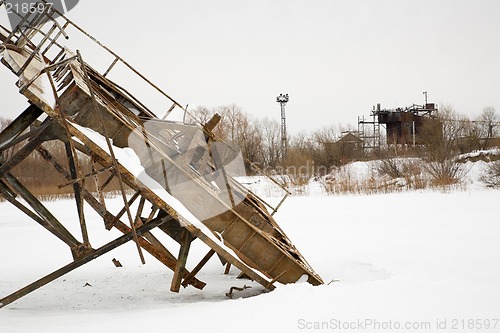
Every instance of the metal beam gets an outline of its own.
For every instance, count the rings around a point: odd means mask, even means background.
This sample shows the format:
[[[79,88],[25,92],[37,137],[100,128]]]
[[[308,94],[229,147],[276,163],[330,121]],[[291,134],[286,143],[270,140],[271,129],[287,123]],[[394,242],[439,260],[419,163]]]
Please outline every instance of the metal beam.
[[[188,287],[186,286],[191,283],[192,280],[195,276],[206,264],[216,252],[212,249],[209,250],[209,251],[199,263],[195,267],[191,272],[190,274],[185,277],[183,282],[182,283],[183,288],[184,287]]]
[[[54,216],[38,199],[13,176],[8,173],[4,175],[4,180],[10,185],[12,189],[16,191],[33,209],[42,219],[43,223],[38,219],[34,220],[39,223],[50,232],[66,243],[69,247],[74,248],[81,244]]]
[[[0,146],[2,146],[10,141],[14,139],[26,130],[43,112],[43,111],[33,104],[32,104],[24,111],[13,121],[0,133]]]
[[[116,171],[118,168],[118,162],[115,155],[114,150],[110,137],[107,132],[107,129],[104,123],[103,117],[99,108],[99,107],[92,84],[91,80],[88,74],[86,65],[79,50],[77,50],[77,54],[85,82],[89,91],[94,109],[97,114],[101,127],[102,132],[104,135],[111,159]],[[134,238],[139,256],[142,264],[145,264],[145,260],[140,246],[139,244],[137,235],[135,233],[135,227],[133,218],[127,201],[125,189],[121,174],[118,171],[116,175],[119,183],[121,195],[126,209],[127,215]],[[68,134],[69,136],[69,129]]]
[[[43,125],[45,128],[41,131],[21,148],[19,151],[6,161],[4,162],[0,160],[2,163],[0,166],[0,179],[6,173],[10,172],[11,170],[25,159],[40,145],[47,140],[46,134],[47,130],[50,126],[49,121]]]
[[[110,242],[75,261],[49,274],[21,289],[7,296],[0,300],[0,308],[4,307],[36,290],[45,285],[57,279],[83,265],[109,252],[133,239],[132,233],[130,232]],[[138,236],[141,235],[166,222],[163,218],[162,219],[154,220],[136,229],[135,231]]]
[[[172,280],[170,290],[173,292],[179,292],[180,290],[182,278],[182,272],[184,271],[188,256],[191,243],[193,239],[190,233],[185,229],[184,231],[180,248],[176,266]]]
[[[86,246],[90,244],[87,227],[86,225],[84,212],[83,197],[82,193],[84,181],[83,180],[80,182],[74,182],[73,187],[74,193],[77,209],[83,241]],[[76,156],[73,156],[73,150],[69,141],[64,143],[69,165],[71,179],[78,179],[82,172],[81,170],[77,170],[79,166]]]
[[[42,226],[48,229],[50,226],[41,218],[36,214],[15,199],[14,195],[3,181],[0,181],[0,195],[1,195],[8,201],[21,211],[23,212],[29,217],[38,223]]]

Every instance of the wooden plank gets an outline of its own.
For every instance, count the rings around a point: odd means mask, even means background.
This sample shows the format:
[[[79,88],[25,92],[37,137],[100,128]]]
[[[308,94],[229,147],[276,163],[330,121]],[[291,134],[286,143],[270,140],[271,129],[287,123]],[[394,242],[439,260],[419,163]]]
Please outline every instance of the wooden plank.
[[[214,145],[209,145],[212,158],[213,162],[214,162],[216,171],[220,171],[222,174],[226,189],[227,193],[229,196],[231,204],[231,208],[235,209],[235,202],[232,189],[230,184],[229,183],[228,176],[225,169],[224,164],[223,164],[219,153],[216,144],[212,144]],[[221,188],[223,188],[222,185]]]
[[[142,225],[141,217],[144,207],[145,201],[146,201],[144,197],[141,197],[139,203],[134,221],[137,224]]]
[[[213,249],[228,262],[239,269],[244,273],[251,279],[259,283],[265,288],[269,290],[274,290],[275,288],[271,281],[262,276],[256,272],[251,268],[235,257],[230,253],[223,247],[213,240],[213,239],[206,235],[199,229],[195,226],[190,224],[187,227],[193,235],[197,237]]]
[[[188,256],[190,247],[192,240],[191,234],[185,229],[180,248],[176,266],[170,289],[173,292],[179,292],[182,280],[182,272],[184,271]]]
[[[114,178],[116,173],[114,169],[113,170],[111,165],[110,168],[111,168],[110,171],[111,173],[104,183],[101,186],[101,190],[103,191],[109,186],[111,182]]]
[[[83,201],[82,188],[84,183],[82,179],[81,183],[77,181],[73,183],[73,187],[79,220],[84,245],[90,245],[89,238],[85,218]],[[73,155],[74,148],[72,149],[70,142],[65,142],[66,155],[68,159],[71,179],[77,180],[81,174],[81,170],[77,170],[79,166],[77,159],[77,157]]]
[[[216,252],[212,249],[209,250],[209,251],[195,267],[191,272],[190,274],[185,277],[183,282],[182,283],[183,288],[184,287],[188,287],[187,286],[195,276],[206,264]]]
[[[83,182],[88,178],[93,177],[91,178],[95,178],[98,174],[112,170],[112,167],[102,168],[98,170],[96,170],[93,163],[91,165],[92,172],[81,176],[80,178],[75,178],[63,184],[59,185],[59,189],[73,184],[77,182]]]
[[[96,171],[96,163],[95,161],[91,159],[91,165],[93,176],[94,181],[97,193],[98,193],[99,200],[102,205],[105,206],[106,206],[105,198],[104,196],[102,187],[99,182],[98,175]]]
[[[140,197],[140,192],[138,191],[137,190],[127,202],[128,207],[129,207],[134,203],[136,199]],[[116,216],[116,221],[117,221],[125,214],[127,210],[127,206],[124,206]],[[110,222],[112,223],[107,223],[106,225],[106,229],[109,230],[114,226],[115,221]]]

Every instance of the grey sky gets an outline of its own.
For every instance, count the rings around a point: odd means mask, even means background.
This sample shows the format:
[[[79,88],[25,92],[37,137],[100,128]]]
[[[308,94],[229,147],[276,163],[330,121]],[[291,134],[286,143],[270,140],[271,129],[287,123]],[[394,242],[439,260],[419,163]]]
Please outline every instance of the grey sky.
[[[493,106],[500,113],[500,4],[499,0],[422,0],[416,1],[394,0],[252,0],[170,1],[86,0],[81,2],[67,16],[113,49],[164,89],[182,104],[199,105],[210,107],[234,103],[254,117],[279,119],[280,111],[275,99],[281,93],[288,93],[291,99],[287,107],[288,127],[292,133],[317,129],[327,125],[357,125],[357,116],[368,115],[373,105],[379,103],[388,108],[424,102],[423,91],[427,91],[430,102],[452,106],[459,112],[472,117],[479,115],[485,106]],[[0,116],[12,118],[24,109],[25,102],[14,86],[15,77],[2,66],[0,73],[2,108]],[[3,8],[0,14],[0,25],[7,23]]]

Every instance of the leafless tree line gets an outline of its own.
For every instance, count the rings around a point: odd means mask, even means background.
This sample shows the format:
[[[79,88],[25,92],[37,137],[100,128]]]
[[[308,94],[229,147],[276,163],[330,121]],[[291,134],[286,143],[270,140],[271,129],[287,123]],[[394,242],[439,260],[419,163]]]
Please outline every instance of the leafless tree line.
[[[311,172],[315,171],[326,172],[332,167],[346,162],[341,153],[326,143],[332,143],[338,140],[341,130],[332,126],[328,126],[309,134],[300,133],[296,135],[289,135],[287,139],[288,147],[286,156],[282,157],[281,144],[281,126],[278,120],[269,118],[257,119],[246,113],[239,107],[234,105],[211,108],[199,107],[190,111],[197,120],[203,124],[208,122],[214,114],[218,114],[223,118],[214,132],[222,140],[234,143],[241,148],[242,154],[249,164],[247,171],[252,172],[257,170],[252,165],[271,173],[285,171],[289,168],[309,167]]]
[[[33,152],[12,170],[12,174],[35,195],[46,199],[50,199],[73,195],[73,188],[64,177],[54,170],[52,166],[44,160],[40,154]],[[47,141],[42,146],[62,165],[68,167],[68,161],[64,144],[59,141]],[[83,155],[79,155],[79,162],[85,175],[92,173],[92,164],[89,158]],[[1,152],[3,159],[7,160],[23,147],[19,144]],[[109,192],[117,191],[119,187],[116,180],[112,180],[105,190]],[[95,191],[96,187],[93,177],[89,177],[85,187],[91,191]],[[104,172],[98,175],[100,184],[104,183],[111,174],[108,172]],[[0,117],[0,131],[7,127],[11,121]]]
[[[306,182],[312,177],[318,177],[327,174],[332,170],[355,160],[382,160],[381,172],[392,169],[392,174],[411,178],[410,173],[426,171],[431,177],[434,184],[443,185],[457,183],[466,173],[464,166],[456,157],[460,154],[499,145],[500,128],[499,117],[493,107],[486,107],[477,119],[470,119],[456,112],[452,107],[446,106],[435,115],[434,121],[425,122],[420,132],[417,146],[383,146],[380,151],[362,151],[359,146],[354,144],[346,145],[339,141],[346,129],[328,126],[307,134],[299,134],[288,137],[288,152],[285,158],[281,158],[280,124],[277,120],[253,118],[234,105],[211,108],[199,107],[193,111],[197,120],[204,123],[216,113],[222,116],[222,120],[216,131],[220,138],[233,142],[241,147],[243,155],[248,161],[247,171],[251,173],[257,172],[251,165],[256,165],[269,174],[286,175],[289,181],[299,185]],[[395,165],[396,158],[401,156],[411,156],[419,158],[420,165]]]
[[[216,136],[225,141],[235,143],[240,149],[245,160],[248,174],[258,174],[262,172],[273,175],[287,175],[282,179],[284,183],[304,184],[312,177],[320,177],[330,173],[330,171],[355,160],[381,160],[380,171],[395,177],[411,177],[410,172],[420,172],[424,169],[433,176],[437,183],[453,183],[460,179],[464,172],[463,166],[456,158],[458,154],[486,148],[499,144],[500,128],[499,117],[494,108],[488,106],[477,119],[470,119],[457,113],[450,107],[445,107],[436,115],[441,126],[429,125],[420,130],[420,141],[424,143],[415,147],[385,147],[380,151],[363,152],[355,145],[337,144],[345,129],[331,125],[307,134],[302,133],[288,136],[288,148],[286,157],[281,156],[281,141],[280,124],[278,120],[269,118],[257,119],[246,113],[234,104],[212,108],[200,107],[190,111],[197,120],[205,125],[216,113],[222,117],[214,132]],[[32,154],[12,171],[34,194],[49,195],[69,194],[73,189],[69,186],[60,188],[60,184],[65,182],[38,154]],[[43,145],[60,161],[66,161],[66,152],[63,144],[55,142],[48,142]],[[414,156],[425,162],[418,166],[405,164],[400,166],[397,158],[403,156]],[[500,185],[498,161],[490,171],[489,186]],[[2,152],[4,158],[8,159],[19,147],[17,146]],[[89,172],[92,166],[90,160],[82,159],[83,168]],[[0,131],[11,122],[0,117]],[[114,191],[116,186],[111,184],[108,190]]]

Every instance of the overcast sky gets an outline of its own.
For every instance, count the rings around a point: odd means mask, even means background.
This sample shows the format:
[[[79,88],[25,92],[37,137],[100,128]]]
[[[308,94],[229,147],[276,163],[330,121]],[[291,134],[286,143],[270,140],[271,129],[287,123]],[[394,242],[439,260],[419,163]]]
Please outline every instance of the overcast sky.
[[[454,107],[456,111],[474,117],[480,114],[485,106],[493,106],[500,114],[500,0],[420,0],[416,1],[396,0],[216,0],[176,1],[82,0],[68,16],[139,69],[183,105],[212,107],[234,103],[253,116],[280,119],[280,109],[275,97],[282,93],[289,93],[290,101],[286,108],[288,128],[293,133],[315,130],[327,125],[356,125],[358,116],[368,116],[373,105],[380,103],[387,108],[423,103],[426,90],[430,102]],[[6,68],[0,67],[1,116],[12,118],[25,108],[26,103],[14,86],[15,78]],[[6,25],[6,14],[3,8],[0,14],[0,24]]]

